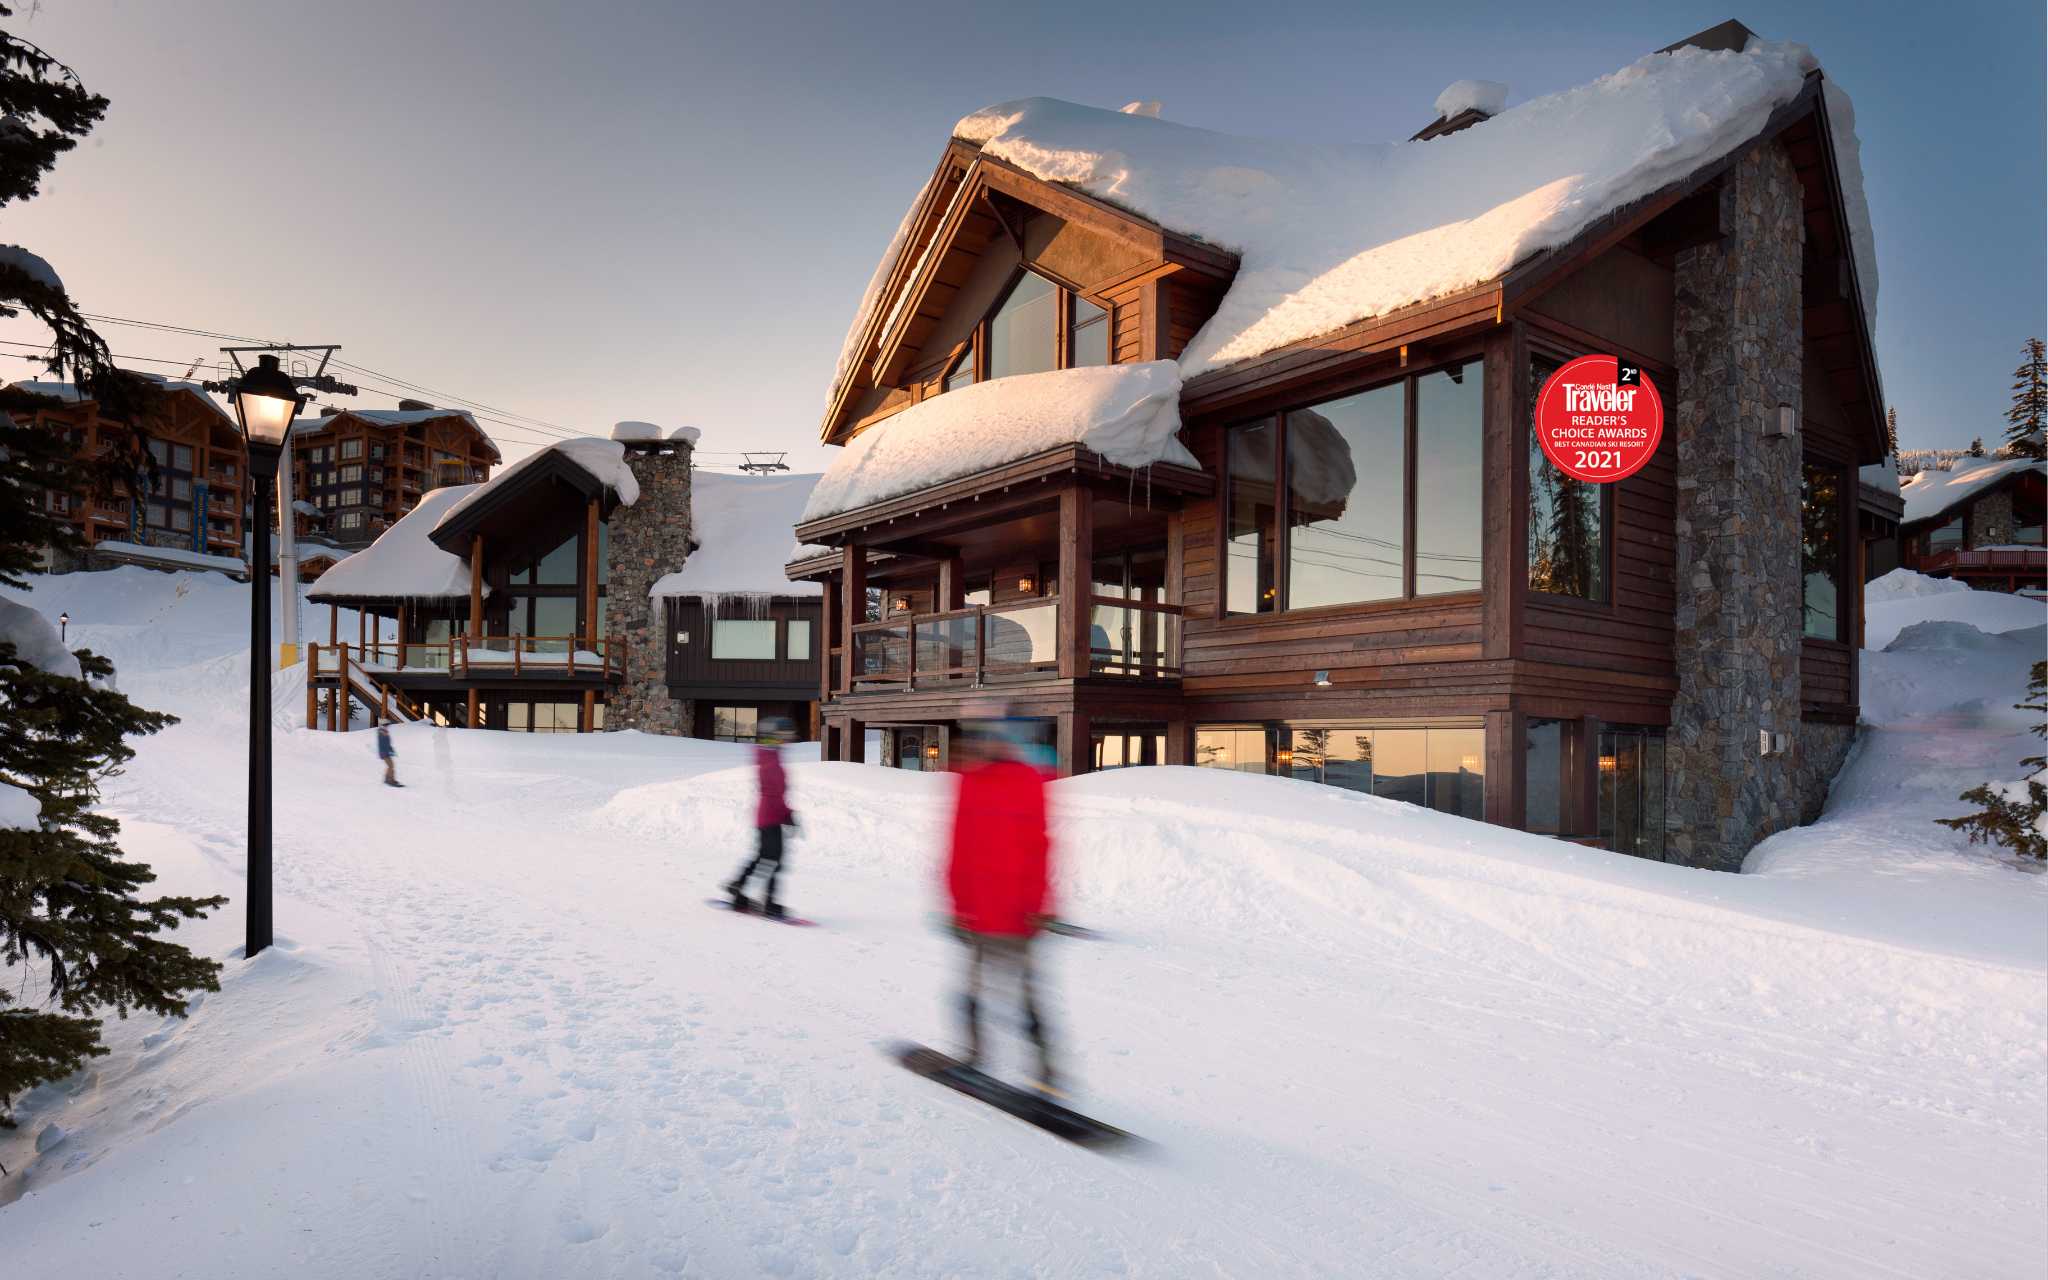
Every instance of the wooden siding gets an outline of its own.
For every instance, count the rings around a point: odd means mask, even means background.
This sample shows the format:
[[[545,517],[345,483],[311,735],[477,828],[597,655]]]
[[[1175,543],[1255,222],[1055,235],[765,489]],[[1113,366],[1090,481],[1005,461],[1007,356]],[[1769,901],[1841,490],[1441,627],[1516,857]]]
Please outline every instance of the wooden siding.
[[[732,685],[736,697],[748,691],[801,685],[815,695],[821,680],[820,656],[828,639],[824,632],[822,600],[814,598],[775,599],[768,605],[765,617],[777,621],[777,653],[787,652],[786,622],[805,619],[812,624],[811,659],[740,661],[711,659],[711,612],[698,598],[668,600],[666,609],[667,683],[673,686]],[[678,633],[688,633],[690,640],[679,644]],[[750,620],[762,615],[746,614]]]

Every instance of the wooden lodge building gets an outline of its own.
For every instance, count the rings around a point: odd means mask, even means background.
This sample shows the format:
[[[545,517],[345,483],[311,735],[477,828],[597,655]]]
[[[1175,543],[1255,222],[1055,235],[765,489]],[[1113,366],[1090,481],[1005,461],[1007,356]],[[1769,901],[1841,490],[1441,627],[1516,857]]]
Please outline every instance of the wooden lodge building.
[[[1924,574],[1966,582],[1975,589],[2038,593],[2048,589],[2048,540],[2044,540],[2044,510],[2048,510],[2048,463],[2025,458],[2000,461],[1961,459],[1955,472],[1925,471],[1913,476],[1904,487],[1905,513],[1899,529],[1903,566]]]
[[[628,423],[610,440],[570,440],[528,456],[485,483],[434,488],[368,547],[332,566],[307,593],[309,603],[330,605],[330,635],[309,647],[308,723],[337,729],[350,725],[349,702],[397,718],[521,732],[586,732],[623,729],[687,736],[751,739],[759,718],[781,714],[815,727],[822,623],[816,590],[790,586],[780,574],[790,526],[815,477],[761,478],[693,475],[694,428],[662,436],[647,424]],[[340,634],[339,610],[357,610],[358,634]]]
[[[135,563],[159,567],[191,567],[205,563],[192,557],[241,558],[247,521],[246,456],[239,428],[221,405],[196,384],[164,381],[169,417],[155,426],[150,447],[160,470],[155,488],[146,488],[141,479],[119,488],[110,500],[54,489],[43,492],[48,510],[65,513],[90,548],[51,566],[57,572]],[[37,410],[32,419],[88,456],[101,453],[129,431],[126,424],[100,416],[97,402],[83,399],[69,383],[23,382],[12,384],[20,390],[55,397],[63,404]]]
[[[440,486],[483,483],[503,460],[495,444],[467,412],[440,410],[419,401],[401,400],[397,411],[354,410],[324,407],[319,416],[294,424],[292,435],[293,498],[299,535],[319,535],[338,548],[365,547],[417,506],[424,494]]]
[[[800,523],[790,578],[825,586],[824,751],[860,761],[867,729],[883,729],[884,764],[943,763],[952,734],[996,699],[1041,725],[1063,772],[1166,762],[1305,778],[1653,858],[1732,871],[1762,836],[1815,817],[1857,723],[1858,469],[1887,453],[1870,327],[1861,185],[1842,99],[1798,46],[1765,46],[1733,22],[1672,47],[1646,74],[1708,79],[1737,62],[1775,70],[1777,86],[1683,169],[1618,175],[1640,190],[1567,236],[1465,283],[1319,329],[1284,309],[1322,284],[1276,286],[1174,200],[1175,182],[1282,206],[1317,194],[1289,184],[1285,148],[1037,98],[963,120],[892,248],[848,344],[821,436],[845,447]],[[1563,361],[1610,353],[1641,367],[1666,406],[1662,442],[1649,466],[1613,485],[1582,485],[1552,467],[1531,442],[1531,395]],[[1520,107],[1498,119],[1465,109],[1404,144],[1409,169],[1450,173],[1547,147]],[[1429,243],[1447,260],[1471,255],[1455,230],[1494,213],[1446,208]],[[1114,146],[1115,199],[1075,157]],[[1061,156],[1049,177],[1012,157]],[[1145,381],[1180,378],[1163,407]],[[1170,430],[1134,445],[1147,413]],[[1281,177],[1253,167],[1266,146]]]

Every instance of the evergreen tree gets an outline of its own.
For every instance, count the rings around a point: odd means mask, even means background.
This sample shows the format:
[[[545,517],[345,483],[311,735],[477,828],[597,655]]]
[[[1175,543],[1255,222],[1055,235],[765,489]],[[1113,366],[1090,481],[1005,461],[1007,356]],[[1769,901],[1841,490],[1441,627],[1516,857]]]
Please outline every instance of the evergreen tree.
[[[2048,429],[2048,345],[2036,337],[2025,344],[2026,358],[2014,374],[2013,405],[2007,415],[2006,456],[2042,459],[2044,455],[2043,432]]]
[[[129,430],[116,447],[90,460],[73,458],[69,447],[38,427],[18,425],[13,416],[56,402],[17,391],[0,391],[0,581],[20,588],[40,545],[74,550],[80,543],[70,523],[44,510],[36,485],[110,496],[116,484],[132,484],[139,471],[154,480],[157,466],[148,451],[148,430],[165,412],[166,397],[159,385],[116,368],[106,343],[86,323],[49,264],[18,246],[0,246],[0,317],[13,318],[27,310],[50,327],[53,337],[47,370],[74,383],[85,397],[98,403],[102,417],[127,424]],[[43,175],[103,117],[108,99],[88,92],[75,73],[38,47],[0,29],[0,206],[36,195]],[[0,18],[12,17],[12,10],[0,2]]]
[[[1896,411],[1896,407],[1892,406],[1887,409],[1886,426],[1887,454],[1896,461],[1899,452]]]
[[[1973,439],[1972,444],[1966,452],[1969,457],[1982,458],[1987,456],[1981,435]]]
[[[87,651],[79,651],[75,676],[48,622],[32,610],[0,601],[0,740],[0,783],[26,791],[41,807],[33,828],[0,828],[0,965],[17,980],[0,985],[0,1127],[10,1127],[13,1098],[37,1084],[65,1077],[103,1049],[95,1010],[181,1015],[187,990],[218,990],[217,965],[155,935],[226,901],[222,898],[164,897],[143,901],[134,892],[155,878],[147,866],[123,860],[114,841],[119,823],[94,809],[100,783],[133,754],[126,737],[160,730],[174,718],[142,710],[104,683],[113,666]],[[50,431],[16,424],[13,414],[52,404],[51,398],[0,392],[0,581],[21,588],[35,568],[32,547],[78,545],[69,523],[43,509],[39,486],[110,493],[114,483],[156,473],[146,430],[162,413],[163,394],[154,384],[116,369],[106,346],[85,323],[47,263],[23,249],[0,245],[0,316],[36,315],[54,331],[49,370],[70,380],[108,416],[130,428],[119,447],[91,462],[81,462]],[[87,93],[74,73],[26,41],[0,30],[0,204],[35,195],[42,175],[102,117],[107,100]],[[9,1008],[34,983],[38,1007]],[[38,628],[47,634],[24,654],[18,641]]]
[[[2048,812],[2048,755],[2022,759],[2021,766],[2033,772],[2020,782],[1979,785],[1958,798],[1981,805],[1979,812],[1956,818],[1934,820],[1939,824],[1968,832],[1971,844],[1993,844],[2013,849],[2020,856],[2048,861],[2048,833],[2042,823]],[[2048,660],[2035,663],[2028,689],[2028,700],[2015,707],[2036,713],[2037,722],[2029,731],[2048,740]]]

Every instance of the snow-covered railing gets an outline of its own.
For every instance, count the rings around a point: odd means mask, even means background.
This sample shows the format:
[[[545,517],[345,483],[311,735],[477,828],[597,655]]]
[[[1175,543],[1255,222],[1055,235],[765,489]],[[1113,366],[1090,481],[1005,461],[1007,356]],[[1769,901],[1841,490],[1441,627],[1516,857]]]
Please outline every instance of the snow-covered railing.
[[[854,689],[929,688],[953,684],[976,685],[1038,678],[1059,668],[1058,637],[1065,620],[1057,599],[1034,600],[887,619],[852,627]],[[1162,679],[1179,677],[1180,606],[1095,595],[1089,599],[1090,617],[1089,673]]]

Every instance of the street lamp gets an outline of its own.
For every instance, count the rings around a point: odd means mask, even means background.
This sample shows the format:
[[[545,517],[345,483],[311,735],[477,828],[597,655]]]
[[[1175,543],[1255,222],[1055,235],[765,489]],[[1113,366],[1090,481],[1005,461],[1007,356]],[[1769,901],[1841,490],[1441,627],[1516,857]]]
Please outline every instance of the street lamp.
[[[60,613],[60,643],[68,644],[68,611]]]
[[[248,871],[245,956],[252,958],[273,943],[272,890],[271,683],[269,599],[270,553],[270,482],[274,481],[290,427],[302,403],[296,385],[280,368],[277,356],[261,355],[257,367],[241,375],[232,399],[245,440],[253,503],[251,543],[251,662],[248,818]]]

